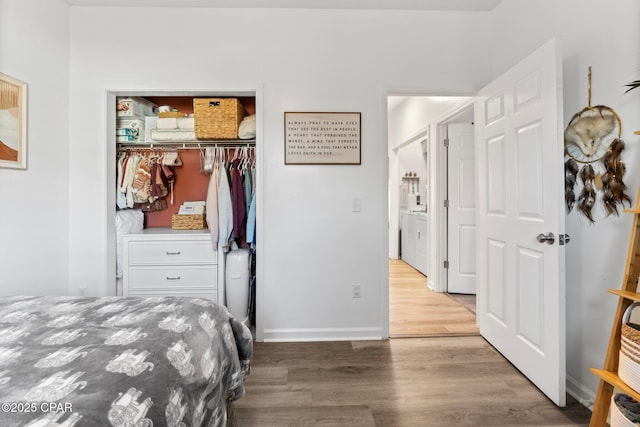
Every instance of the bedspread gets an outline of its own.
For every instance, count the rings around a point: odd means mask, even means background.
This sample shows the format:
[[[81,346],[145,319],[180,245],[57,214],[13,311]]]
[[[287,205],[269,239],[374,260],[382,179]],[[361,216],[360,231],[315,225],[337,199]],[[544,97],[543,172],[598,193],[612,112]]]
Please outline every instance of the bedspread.
[[[226,405],[244,394],[244,378],[248,374],[252,352],[251,332],[225,308],[205,299],[178,297],[44,297],[21,296],[0,298],[0,426],[43,426],[47,425],[80,426],[224,426],[227,418]]]

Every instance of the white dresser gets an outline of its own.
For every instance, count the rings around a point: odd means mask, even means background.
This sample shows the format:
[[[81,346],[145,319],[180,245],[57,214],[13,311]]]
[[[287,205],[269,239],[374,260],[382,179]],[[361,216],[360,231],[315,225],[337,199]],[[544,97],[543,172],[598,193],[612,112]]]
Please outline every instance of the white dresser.
[[[123,235],[123,296],[186,296],[207,298],[216,302],[222,299],[218,297],[219,288],[218,251],[213,250],[209,230],[174,230],[170,228],[149,228],[137,233]]]

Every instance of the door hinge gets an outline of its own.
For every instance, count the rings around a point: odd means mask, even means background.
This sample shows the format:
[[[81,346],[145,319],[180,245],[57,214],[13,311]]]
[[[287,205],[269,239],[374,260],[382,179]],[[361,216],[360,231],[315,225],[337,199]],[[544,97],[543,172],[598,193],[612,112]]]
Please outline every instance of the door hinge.
[[[449,267],[449,262],[450,261],[446,260],[444,261],[444,265],[443,265],[445,269],[448,269]]]
[[[443,142],[444,146],[445,147],[449,147],[449,139],[447,138],[445,138]]]
[[[449,208],[449,200],[447,199],[448,200],[444,200],[443,205],[445,208]]]

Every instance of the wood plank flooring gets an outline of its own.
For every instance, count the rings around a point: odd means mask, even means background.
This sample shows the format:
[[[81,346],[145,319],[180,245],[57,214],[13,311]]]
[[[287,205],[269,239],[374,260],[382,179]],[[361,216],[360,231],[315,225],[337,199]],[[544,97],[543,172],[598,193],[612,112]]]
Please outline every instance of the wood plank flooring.
[[[470,310],[459,300],[452,298],[447,294],[431,291],[427,286],[427,280],[425,276],[401,260],[390,260],[389,267],[390,275],[389,279],[390,283],[389,299],[390,337],[473,335],[479,334],[476,324],[475,312]],[[471,305],[468,296],[464,301]]]
[[[284,426],[474,426],[587,426],[591,412],[569,397],[567,408],[559,409],[550,401],[482,338],[478,336],[406,338],[377,341],[281,343],[256,343],[251,373],[247,379],[245,396],[234,404],[237,426],[279,427]]]
[[[384,341],[305,342],[295,343],[255,343],[251,373],[246,382],[245,396],[233,404],[235,424],[240,427],[325,426],[456,427],[524,426],[551,427],[588,426],[591,412],[569,396],[566,408],[558,408],[524,377],[475,331],[456,326],[462,315],[475,329],[475,315],[446,295],[429,291],[424,284],[424,276],[416,277],[401,264],[391,262],[392,283],[390,291],[391,311],[396,334],[424,334],[429,337],[413,338],[395,338]],[[418,329],[423,309],[407,308],[422,292],[431,303],[424,303],[432,313],[422,319],[439,319],[428,329]],[[457,312],[453,317],[440,311],[439,318],[434,314],[443,307]],[[410,323],[414,329],[403,329],[402,321]],[[416,281],[421,285],[412,290],[410,283]]]

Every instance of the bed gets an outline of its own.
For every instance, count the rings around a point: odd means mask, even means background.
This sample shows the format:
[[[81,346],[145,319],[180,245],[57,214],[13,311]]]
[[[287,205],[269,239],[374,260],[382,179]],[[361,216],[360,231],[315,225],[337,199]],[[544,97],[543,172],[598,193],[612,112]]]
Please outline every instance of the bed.
[[[223,426],[227,423],[229,403],[241,397],[244,392],[244,380],[249,371],[252,352],[252,336],[247,327],[231,315],[226,308],[204,299],[179,297],[70,297],[18,296],[0,298],[0,426],[7,426],[177,426]]]

